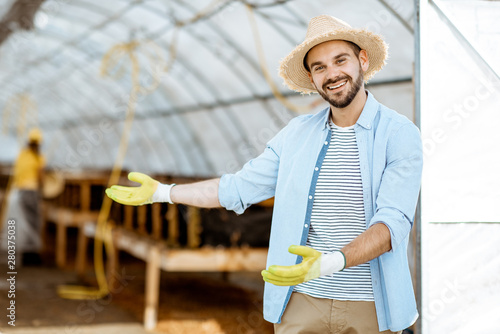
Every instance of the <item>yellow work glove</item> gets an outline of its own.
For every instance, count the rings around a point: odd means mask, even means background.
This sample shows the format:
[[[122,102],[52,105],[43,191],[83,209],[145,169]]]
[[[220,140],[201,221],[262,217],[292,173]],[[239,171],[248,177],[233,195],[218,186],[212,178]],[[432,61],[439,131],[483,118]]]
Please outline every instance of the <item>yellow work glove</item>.
[[[339,251],[328,253],[322,253],[310,247],[293,245],[287,250],[293,254],[298,255],[303,257],[302,263],[290,266],[271,265],[268,269],[261,272],[264,281],[280,286],[290,286],[295,285],[326,275],[330,275],[345,268],[345,257],[343,253]]]
[[[145,174],[135,172],[131,172],[128,176],[129,180],[140,183],[142,185],[138,187],[129,187],[114,185],[107,189],[106,190],[106,195],[110,198],[119,203],[126,205],[139,205],[150,204],[156,202],[167,202],[172,203],[170,196],[170,190],[175,184],[164,185]]]

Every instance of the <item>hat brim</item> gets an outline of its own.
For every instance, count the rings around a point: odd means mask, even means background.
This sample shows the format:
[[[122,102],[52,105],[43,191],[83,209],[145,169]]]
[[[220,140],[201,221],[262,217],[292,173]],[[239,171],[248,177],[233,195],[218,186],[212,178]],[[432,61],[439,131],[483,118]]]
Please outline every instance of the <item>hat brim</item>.
[[[316,91],[309,78],[308,73],[303,64],[304,56],[314,47],[325,42],[335,40],[342,40],[354,43],[367,52],[369,62],[369,66],[364,75],[365,82],[372,78],[376,73],[382,69],[385,64],[388,54],[388,47],[382,37],[372,32],[363,29],[345,28],[322,34],[306,40],[295,48],[291,53],[280,62],[279,75],[283,78],[285,83],[290,89],[307,94],[312,93]]]

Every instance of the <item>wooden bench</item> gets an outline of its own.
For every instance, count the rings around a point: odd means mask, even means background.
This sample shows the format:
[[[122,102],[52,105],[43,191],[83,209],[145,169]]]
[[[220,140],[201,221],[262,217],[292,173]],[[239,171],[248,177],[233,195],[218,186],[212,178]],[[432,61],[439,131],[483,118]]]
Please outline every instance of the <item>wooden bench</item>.
[[[44,213],[44,220],[47,222],[53,222],[56,226],[56,249],[55,253],[57,266],[61,268],[65,267],[67,262],[67,229],[71,227],[78,228],[78,237],[76,263],[76,270],[81,274],[84,270],[84,261],[86,254],[86,246],[87,244],[81,229],[85,223],[92,222],[96,223],[99,212],[95,211],[83,211],[61,207],[50,204],[45,204]]]
[[[112,232],[114,248],[118,251],[125,251],[133,256],[146,262],[144,325],[145,329],[150,330],[156,328],[158,315],[160,280],[160,270],[176,272],[224,272],[247,271],[260,271],[266,267],[267,248],[254,248],[244,247],[238,248],[206,247],[195,249],[173,249],[168,247],[166,241],[155,239],[147,235],[143,235],[122,227],[115,227]],[[92,223],[87,223],[82,229],[86,238],[95,238],[96,226]],[[108,266],[108,282],[111,274],[117,270],[118,262],[115,255],[111,255],[112,266]]]

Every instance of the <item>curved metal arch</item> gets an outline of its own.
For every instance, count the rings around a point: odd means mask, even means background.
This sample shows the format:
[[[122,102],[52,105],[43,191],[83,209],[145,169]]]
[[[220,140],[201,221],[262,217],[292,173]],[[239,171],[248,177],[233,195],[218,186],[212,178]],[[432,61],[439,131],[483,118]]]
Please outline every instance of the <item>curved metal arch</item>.
[[[73,91],[73,93],[77,94],[84,97],[87,103],[94,106],[97,109],[101,109],[100,106],[95,103],[95,98],[92,98],[82,93],[82,91],[78,91],[72,86],[66,86],[65,88]],[[83,124],[78,124],[77,121],[69,119],[64,119],[60,125],[56,128],[64,128],[66,129],[75,127],[80,128]],[[65,104],[73,109],[80,109],[73,104],[69,102],[64,98],[65,94],[56,94],[59,99]],[[47,122],[40,122],[44,129],[50,129],[52,123],[43,124]],[[56,38],[49,33],[45,32],[44,33],[43,37],[48,38]],[[95,79],[86,71],[82,71],[83,75],[92,79]],[[111,99],[115,99],[116,95],[109,94],[107,88],[104,92],[108,93]],[[78,121],[85,120],[85,116],[79,116]],[[81,52],[83,51],[77,48],[72,45],[71,47],[77,51]],[[81,115],[85,115],[85,112],[81,109]],[[61,82],[57,82],[56,87],[61,84]],[[77,140],[81,140],[81,138],[73,137]],[[90,123],[89,121],[85,121],[86,125]],[[48,87],[48,85],[44,85],[44,87]],[[119,137],[119,133],[115,135]],[[88,52],[83,52],[88,55]],[[69,60],[73,63],[76,62]]]
[[[224,42],[231,46],[242,58],[246,60],[259,76],[262,76],[262,73],[260,69],[260,65],[245,53],[242,49],[238,47],[226,33],[215,25],[210,22],[212,21],[208,21],[205,23],[222,38]],[[267,99],[264,101],[256,94],[252,92],[252,96],[262,104],[264,109],[268,114],[271,119],[276,119],[276,116],[271,108]],[[179,4],[186,8],[193,12],[194,8],[184,3]],[[247,147],[253,149],[253,146],[249,142],[248,138],[245,143],[246,143]],[[250,86],[250,92],[254,91]],[[280,119],[278,122],[284,125]],[[232,114],[228,113],[229,117]],[[179,1],[175,2],[179,3]]]
[[[193,130],[185,120],[179,114],[174,113],[170,115],[170,119],[174,122],[170,122],[167,118],[161,118],[161,121],[164,122],[166,128],[170,129],[170,130],[174,129],[178,133],[183,133],[183,128],[189,133],[188,137],[195,143],[192,148],[200,158],[201,159],[194,159],[193,154],[189,154],[180,149],[175,151],[181,152],[190,166],[198,166],[192,170],[207,170],[214,174],[216,173],[215,166],[214,166],[204,150],[203,151],[199,136],[196,135]],[[177,135],[172,136],[176,139],[180,137]],[[175,145],[170,146],[175,148]],[[168,131],[169,133],[174,131]],[[171,124],[175,122],[176,124]]]
[[[76,128],[89,127],[92,123],[93,118],[87,119],[84,124],[77,123],[86,117],[79,116],[78,120],[71,119],[67,119],[63,120],[62,124],[58,128],[63,127],[67,129],[72,128]],[[58,94],[58,98],[64,103],[71,107],[71,108],[75,108],[75,106],[65,98],[65,94]],[[91,101],[90,104],[95,106],[97,110],[102,110],[101,106],[94,103],[94,99],[88,96],[84,96],[87,101]],[[119,118],[115,115],[111,115],[107,118],[112,121],[114,116],[114,123],[123,123],[124,121],[123,119]],[[74,86],[70,85],[65,87],[67,89],[71,91],[75,94],[83,95],[81,91],[76,90]],[[114,133],[118,139],[119,142],[121,134],[115,126]],[[141,135],[144,135],[144,129],[140,128],[141,130]],[[110,98],[113,100],[116,97],[110,94]],[[81,114],[85,115],[84,110]],[[89,72],[85,72],[86,76],[90,76],[86,74]],[[144,154],[142,159],[145,160]],[[145,152],[139,151],[143,154]],[[113,161],[110,162],[113,164]],[[47,126],[44,127],[47,128]]]
[[[226,103],[221,97],[219,93],[213,87],[213,86],[208,79],[201,71],[194,70],[193,66],[188,65],[189,63],[185,61],[184,67],[189,69],[197,78],[203,82],[207,89],[219,106],[223,107],[227,109],[231,109],[231,106]],[[249,139],[244,130],[243,124],[230,112],[225,113],[225,114],[230,123],[236,130],[239,135],[239,138],[234,138],[234,141],[230,141],[231,145],[232,143],[242,142],[249,146]],[[252,95],[256,97],[256,94],[252,87],[248,84],[248,80],[242,79],[243,74],[233,66],[228,66],[228,69],[233,72],[236,77],[250,90]],[[219,130],[223,138],[231,133],[227,129],[222,122],[214,122],[215,125]],[[246,162],[244,158],[238,155],[235,155],[240,164]],[[194,34],[190,34],[198,40],[201,40]],[[220,117],[214,112],[213,117],[216,118]],[[232,145],[233,150],[237,149],[236,145]],[[212,50],[209,51],[213,54]]]
[[[223,106],[223,101],[219,98],[218,93],[210,89],[212,87],[209,83],[209,81],[204,78],[200,72],[193,73],[193,69],[193,66],[186,66],[182,60],[177,59],[177,62],[181,63],[188,71],[194,74],[194,75],[199,81],[202,76],[204,80],[199,83],[204,85],[214,98],[216,100]],[[196,146],[200,148],[202,147],[202,141],[196,133],[188,126],[189,122],[183,122],[183,125],[188,128],[187,130]],[[215,173],[215,169],[210,160],[206,155],[203,150],[200,150],[199,154],[204,157],[205,162],[209,165],[210,170]],[[228,131],[226,130],[222,131],[220,128],[221,123],[216,122],[215,124],[223,138],[226,134],[227,136]],[[245,162],[239,155],[234,156],[242,163]],[[228,117],[234,124],[236,121],[230,114]],[[237,133],[245,134],[240,126],[235,126],[241,130]],[[198,100],[195,95],[191,95],[194,97],[194,100]],[[248,143],[248,139],[244,138],[244,141]],[[161,87],[167,89],[162,84]],[[175,110],[175,107],[172,109]]]
[[[285,38],[285,40],[289,41],[292,46],[295,46],[296,44],[292,37],[287,34],[287,33],[271,20],[270,20],[269,16],[264,14],[260,11],[254,11],[259,15],[273,28],[280,34]],[[271,109],[268,99],[267,101],[266,99],[264,107],[267,109]],[[286,109],[291,115],[295,115],[295,113],[294,113],[286,108]],[[279,122],[281,125],[285,125],[280,119]],[[283,5],[284,6],[286,6],[287,2],[285,1]],[[300,94],[296,93],[292,95],[298,95]]]
[[[48,38],[52,38],[57,41],[61,42],[61,39],[56,37],[53,33],[48,34],[48,30],[33,30],[32,33],[35,39],[38,36],[46,37]],[[82,26],[87,26],[84,24],[80,24],[82,22],[81,18],[75,19],[76,18],[67,19],[69,18],[65,15],[61,15],[57,18],[73,23],[72,24],[75,22]],[[69,46],[70,48],[86,54],[86,56],[91,56],[92,54],[76,47],[72,42]],[[33,68],[37,68],[34,66],[30,66],[29,69]],[[51,65],[51,62],[47,62],[50,63]],[[100,30],[95,30],[98,31]]]
[[[400,13],[396,11],[396,9],[391,6],[387,1],[383,0],[378,0],[379,3],[388,10],[389,10],[390,13],[396,17],[396,18],[403,26],[405,28],[413,35],[414,34],[414,30],[408,22],[402,17]]]
[[[66,41],[61,43],[59,47],[53,50],[52,51],[52,55],[57,52],[61,49],[63,45],[68,44],[63,47],[69,47],[78,51],[84,53],[89,56],[93,56],[93,54],[80,49],[75,45],[74,40]],[[73,17],[69,18],[66,12],[60,12],[58,18],[66,21],[71,23],[76,22],[80,23],[82,21],[81,18],[76,19]],[[91,33],[97,32],[102,33],[102,31],[96,28],[104,25],[100,24],[94,28],[88,30],[84,33],[80,35],[84,38],[88,38]],[[123,25],[125,28],[129,28],[131,21],[126,20],[122,23],[121,21],[117,20],[116,22]],[[42,60],[46,61],[49,55],[44,55],[46,56],[39,57],[35,63],[39,63]],[[107,14],[100,10],[100,14],[107,18]],[[42,31],[37,30],[33,33],[40,35]],[[28,66],[32,67],[30,62],[27,66],[25,63],[25,67]],[[91,5],[95,8],[100,8],[93,4]],[[85,27],[85,24],[80,24]],[[83,38],[78,38],[79,41]],[[130,5],[128,9],[132,8]],[[104,34],[102,35],[110,37]],[[110,39],[114,39],[111,36]],[[106,22],[110,23],[111,21]],[[87,2],[84,4],[88,4]]]
[[[239,54],[245,55],[245,53],[242,53],[241,50],[237,50],[241,53]],[[225,40],[228,41],[229,41],[229,39]],[[255,65],[255,63],[251,64],[254,65]],[[97,5],[96,8],[98,8]],[[149,6],[148,9],[150,9]],[[250,59],[249,57],[248,59]]]
[[[235,43],[232,40],[223,30],[219,28],[215,25],[209,20],[204,23],[209,26],[215,33],[220,36],[223,41],[231,47],[244,59],[245,59],[250,66],[255,72],[255,73],[261,75],[260,65],[250,57]],[[174,0],[177,4],[191,11],[191,12],[195,12],[196,8],[188,4],[183,2],[179,2],[178,0]]]
[[[55,82],[58,82],[61,76],[60,71],[58,74],[57,72],[57,77],[52,77],[48,80],[44,81],[45,85],[43,86],[46,87]],[[86,57],[89,58],[93,56],[93,54],[82,50],[73,45],[69,48],[77,51],[77,52],[85,54]],[[60,40],[56,36],[50,33],[44,32],[43,34],[39,33],[38,35],[48,39]],[[53,68],[54,66],[51,61],[46,63],[50,64]],[[31,89],[30,86],[25,86],[28,88],[26,89]],[[38,84],[37,82],[37,86],[40,86],[39,82]],[[70,69],[74,71],[74,68]],[[34,68],[38,68],[36,67],[31,67]],[[74,61],[71,63],[75,63]],[[35,85],[30,85],[33,86]]]
[[[296,19],[298,23],[307,28],[308,22],[304,20],[289,6],[288,7],[288,3],[284,3],[282,7]]]
[[[188,64],[179,58],[178,57],[177,62],[182,64],[185,69],[194,74],[197,79],[203,78],[205,82],[204,85],[205,86],[211,87],[208,80],[206,80],[202,74],[198,71],[193,72],[193,67],[185,64]],[[284,124],[282,120],[276,117],[270,106],[268,101],[261,101],[258,96],[255,97],[263,104],[264,108],[268,113],[271,119],[278,120],[278,123]],[[215,97],[216,102],[217,100],[221,106],[227,105],[228,104],[221,100],[216,96],[219,95],[215,92],[211,94]],[[197,146],[201,147],[201,144],[199,140],[195,139],[194,141]],[[177,108],[174,107],[170,112],[178,113]],[[247,139],[247,147],[253,147],[249,143]],[[256,63],[250,60],[250,62],[256,66]],[[197,137],[193,132],[192,134],[193,138]],[[244,53],[238,48],[239,52],[240,52],[244,55]],[[227,41],[230,39],[226,37]],[[211,49],[208,50],[213,53]],[[186,5],[183,2],[182,5]],[[244,58],[251,59],[246,57]],[[247,161],[240,161],[245,162]]]
[[[73,42],[69,46],[70,48],[79,52],[84,53],[87,58],[93,58],[94,54],[81,49],[77,47]],[[37,34],[47,38],[53,38],[57,40],[57,37],[52,34],[45,31],[44,32],[38,31]],[[52,80],[48,80],[44,86],[45,87],[51,87],[53,84],[53,82],[58,82],[58,80],[61,75],[59,72],[58,76],[53,78]],[[75,21],[73,18],[68,18],[68,14],[64,13],[60,17],[61,19],[69,21],[71,19],[71,22]],[[81,71],[84,75],[88,77],[93,79],[93,77],[89,75],[87,71]],[[100,29],[93,31],[101,33]],[[110,95],[111,99],[116,97],[111,94]],[[93,102],[92,97],[87,99]],[[124,27],[128,27],[128,25],[123,23]],[[121,91],[119,95],[123,94]],[[50,61],[49,64],[53,65]],[[79,64],[77,66],[81,68]],[[88,37],[89,35],[85,36]],[[109,35],[104,35],[107,36]]]
[[[175,144],[173,140],[164,139],[165,140],[161,140],[159,146],[161,145],[165,149],[172,152],[172,156],[177,157],[174,159],[174,164],[176,171],[182,171],[182,164],[180,164],[177,158],[178,157],[184,158],[189,166],[190,162],[190,156],[184,152],[180,146]],[[162,132],[163,127],[157,123],[160,121],[164,121],[164,119],[161,119],[155,122],[157,126],[153,127],[163,139],[166,136],[172,138],[171,134],[170,136],[171,131],[166,131]],[[157,156],[159,160],[161,165],[162,161],[161,159],[162,155],[158,153]],[[174,144],[168,145],[168,143],[174,143]],[[177,138],[174,134],[173,138]],[[175,175],[173,172],[171,175]],[[168,123],[166,125],[168,128]],[[149,120],[151,119],[146,119]]]
[[[254,3],[254,4],[246,2],[248,5],[254,8],[259,8],[272,7],[280,5],[283,5],[294,0],[274,0],[273,2],[257,4],[258,3]]]
[[[213,30],[220,34],[225,42],[231,41],[230,45],[234,47],[237,52],[254,67],[259,75],[262,75],[262,72],[260,70],[260,66],[251,58],[247,56],[245,52],[244,52],[232,42],[230,38],[223,32],[208,21],[208,23]],[[271,119],[276,118],[272,110],[269,105],[269,103],[266,99],[263,104],[265,110],[269,115]],[[187,7],[190,11],[194,12],[193,7],[189,6],[184,3],[180,3],[181,6]],[[262,100],[255,93],[251,93],[257,100]],[[247,146],[251,147],[247,138],[246,142]],[[207,48],[212,54],[214,52],[209,48]],[[219,102],[220,100],[215,96],[215,100]],[[189,70],[193,67],[190,66],[186,68]],[[200,78],[199,72],[197,72],[197,77]],[[278,121],[283,125],[284,125],[282,121]],[[179,4],[179,0],[175,2]],[[252,92],[252,88],[250,87],[250,91]],[[197,36],[193,34],[194,37],[198,37]],[[233,71],[234,73],[234,67],[232,67]],[[209,84],[209,81],[206,82]]]
[[[79,124],[75,121],[64,120],[64,127],[81,127],[82,125],[83,124]],[[94,78],[88,74],[88,71],[82,71],[83,74],[88,77],[92,79]],[[85,95],[87,101],[91,101],[92,104],[94,104],[94,100],[92,98]],[[112,116],[110,119],[115,122],[119,121],[123,121],[122,120],[115,118],[114,121]],[[92,119],[91,121],[87,121],[86,124],[88,124],[92,123]],[[113,100],[116,96],[110,95],[110,96]],[[80,49],[76,48],[75,47],[76,50],[81,51]],[[178,130],[175,126],[174,131]],[[205,160],[208,161],[208,157],[206,157]],[[83,95],[80,91],[79,94]],[[203,155],[203,152],[200,153]],[[49,36],[51,35],[47,35],[45,36]],[[44,86],[48,86],[50,85],[46,85]],[[53,80],[56,81],[56,79]]]
[[[195,75],[198,80],[203,79],[202,82],[207,89],[220,106],[228,106],[221,98],[217,91],[213,87],[207,79],[198,71],[193,71],[193,66],[187,66],[183,64],[186,69]],[[231,143],[236,143],[240,140],[244,142],[248,146],[250,146],[250,142],[248,137],[244,131],[241,123],[230,113],[226,113],[226,116],[232,125],[237,129],[236,133],[240,134],[240,138],[235,138],[235,140],[230,142],[234,152],[238,151],[236,146]],[[186,29],[184,31],[190,34],[194,38],[203,44],[207,50],[217,58],[217,56],[202,37]],[[221,122],[214,122],[217,129],[218,128],[223,138],[230,133],[226,128],[221,127],[223,123]],[[234,74],[238,78],[244,77],[244,74],[229,63],[225,64]],[[249,90],[253,96],[257,95],[252,86],[248,84],[248,80],[242,80],[241,81]],[[246,162],[246,159],[237,154],[234,155],[241,165]],[[183,5],[186,7],[193,13],[195,13],[193,8],[190,6]],[[153,10],[148,6],[143,6],[148,10]],[[197,100],[196,95],[192,94],[194,100]],[[215,113],[213,117],[219,117]],[[236,52],[241,53],[239,49]],[[158,15],[157,11],[153,12]]]
[[[269,15],[262,12],[258,10],[255,10],[255,13],[262,17],[265,21],[279,33],[292,45],[296,45],[296,44],[295,40],[280,27],[272,20],[271,20]]]
[[[210,26],[224,41],[226,43],[232,47],[242,58],[246,60],[255,71],[257,75],[262,76],[262,72],[258,63],[253,59],[247,55],[247,53],[242,50],[238,45],[234,43],[231,39],[224,31],[220,29],[209,21],[206,24]],[[252,87],[248,88],[252,92],[252,96],[257,100],[261,97],[254,93]],[[194,11],[194,8],[182,2],[181,5],[188,8],[189,10]],[[272,113],[270,113],[270,117],[273,117]],[[177,4],[180,2],[176,0]],[[268,108],[265,110],[269,112]]]
[[[50,81],[51,85],[43,84],[42,87],[45,87],[45,91],[42,91],[40,95],[46,92],[52,93],[56,91],[49,88],[60,86],[63,82],[55,80]],[[84,97],[87,102],[92,105],[97,109],[101,109],[99,105],[95,103],[95,97],[90,97],[80,91],[74,90],[74,93]],[[73,121],[64,120],[65,124],[60,125],[58,126],[52,123],[48,125],[44,125],[45,128],[58,127],[72,126],[71,122],[72,123],[77,123]],[[119,94],[117,90],[114,96],[111,92],[107,89],[103,91],[112,99],[115,99]],[[81,71],[84,77],[88,77],[90,79],[96,79],[87,72],[89,71]],[[56,96],[64,101],[62,93]],[[77,65],[74,61],[70,60],[71,63]],[[74,67],[72,68],[68,68],[68,70],[73,71]],[[66,86],[72,89],[75,89],[71,86]],[[79,120],[84,119],[84,117],[80,117]],[[85,115],[85,114],[82,109],[82,114]],[[46,38],[50,35],[45,35]],[[61,75],[59,73],[59,78]]]
[[[213,165],[209,162],[210,159],[205,155],[203,151],[200,152],[200,156],[205,156],[204,160],[206,162],[210,169],[214,171]],[[201,142],[194,133],[193,131],[188,131],[192,134],[192,138],[195,138],[195,144],[196,142],[198,146],[201,147]],[[61,45],[68,44],[66,45],[71,45],[74,43],[62,43]],[[187,124],[184,124],[184,126],[187,126]],[[87,31],[91,31],[93,30],[89,30]],[[81,35],[83,35],[82,33]],[[88,34],[87,35],[88,37]]]
[[[60,84],[59,78],[61,77],[61,73],[58,73],[57,76],[50,80],[47,80],[43,86],[44,87],[51,87],[55,84],[56,86]],[[94,53],[88,52],[88,50],[83,50],[77,47],[73,44],[69,45],[69,47],[74,50],[80,53],[84,53],[87,58],[93,58]],[[42,32],[40,31],[36,34],[45,38],[51,38],[55,40],[59,40],[57,35],[47,31]],[[88,71],[81,71],[82,74],[90,79],[94,79],[94,77],[89,74]],[[86,99],[92,103],[96,107],[98,107],[98,105],[94,103],[94,99],[90,97]],[[81,68],[80,64],[78,64],[70,59],[69,61],[74,64]],[[115,94],[119,95],[124,93],[117,90]],[[114,99],[117,95],[109,94],[110,97]],[[78,94],[84,96],[80,91]],[[103,90],[107,93],[108,93],[108,90]],[[53,65],[50,61],[48,64]],[[64,19],[68,19],[67,17],[63,17]],[[73,68],[67,70],[73,70]]]
[[[43,61],[46,61],[52,57],[59,52],[63,51],[63,48],[88,35],[89,32],[94,31],[107,25],[124,15],[128,11],[134,7],[138,3],[131,3],[121,11],[119,13],[115,13],[114,15],[104,22],[100,23],[95,26],[88,29],[84,32],[71,40],[65,41],[58,47],[57,47],[48,53],[40,57],[35,60],[30,62],[24,63],[22,68],[18,72],[23,72],[27,68],[33,67],[37,64]],[[11,78],[19,73],[15,73],[10,75],[10,79]]]
[[[74,120],[63,120],[61,125],[56,127],[56,129],[62,129],[70,134],[73,138],[75,143],[82,140],[82,138],[77,136],[74,131],[75,130],[71,131],[72,128],[82,128],[82,126],[88,126],[90,122],[87,121],[83,124],[79,124]],[[64,94],[57,94],[58,99],[62,102],[62,105],[66,105],[73,109],[77,109],[74,104],[70,102],[66,99]],[[76,89],[72,86],[68,86],[65,88],[74,92],[74,94],[78,94],[82,95],[80,91],[76,91]],[[51,126],[44,125],[45,122],[40,122],[40,126],[44,129],[49,129],[50,131]],[[118,139],[120,138],[120,134],[116,128],[113,128],[114,132]],[[86,98],[87,101],[94,101],[90,98]],[[113,160],[110,160],[110,164],[113,165]],[[85,113],[83,110],[82,112],[83,116]],[[79,120],[83,120],[80,117]],[[99,109],[101,108],[96,108]]]
[[[196,77],[198,81],[206,87],[211,87],[210,82],[206,79],[204,74],[194,69],[186,60],[179,57],[176,61],[181,65],[195,77]],[[219,106],[227,108],[227,104],[219,98],[218,93],[213,90],[209,88],[208,90],[218,104]],[[196,135],[194,131],[191,131],[192,138],[194,139],[195,146],[202,147],[202,143],[201,139]],[[241,127],[237,127],[240,129],[239,132],[243,138],[244,142],[249,146],[249,142],[245,135],[244,131]],[[227,130],[221,130],[220,123],[214,123],[223,137],[228,133]],[[232,153],[235,154],[235,158],[241,163],[247,162],[240,156],[234,153],[238,150],[234,149]],[[237,122],[229,112],[227,115],[228,119],[233,121],[233,124]],[[177,108],[173,106],[172,110],[176,113]],[[164,89],[168,89],[162,84],[161,87]],[[205,104],[199,103],[197,104],[202,106]],[[179,113],[180,117],[183,117],[181,112]],[[198,100],[195,95],[194,101]],[[192,95],[188,90],[188,94]],[[233,141],[237,143],[237,140]],[[215,172],[215,169],[211,169]]]

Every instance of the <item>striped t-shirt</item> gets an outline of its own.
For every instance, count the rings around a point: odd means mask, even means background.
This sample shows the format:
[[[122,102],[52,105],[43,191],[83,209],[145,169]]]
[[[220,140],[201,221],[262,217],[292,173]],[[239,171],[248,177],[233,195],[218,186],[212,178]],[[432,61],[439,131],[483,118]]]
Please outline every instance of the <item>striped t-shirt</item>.
[[[306,245],[311,247],[321,252],[333,252],[342,248],[360,234],[365,231],[366,227],[359,157],[354,126],[343,128],[337,126],[330,121],[330,127],[332,131],[330,144],[320,170],[316,187],[310,223],[310,228]],[[347,268],[332,275],[322,277],[297,285],[293,291],[304,293],[319,298],[327,298],[339,300],[354,300],[373,301],[373,294],[369,263]]]

